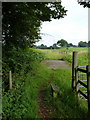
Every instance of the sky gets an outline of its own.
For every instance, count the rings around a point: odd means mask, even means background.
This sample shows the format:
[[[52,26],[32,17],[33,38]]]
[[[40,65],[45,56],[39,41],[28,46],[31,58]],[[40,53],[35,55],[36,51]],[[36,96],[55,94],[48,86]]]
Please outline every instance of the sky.
[[[89,42],[88,41],[88,8],[84,8],[82,5],[78,4],[77,0],[62,0],[62,6],[64,6],[67,11],[68,9],[67,13],[67,17],[66,15],[65,17],[58,20],[53,18],[51,22],[43,22],[41,28],[41,33],[45,34],[40,36],[42,36],[42,38],[38,43],[37,41],[36,45],[40,45],[43,44],[49,46],[53,45],[53,44],[58,42],[56,41],[63,39],[67,41],[69,43],[73,43],[74,45],[78,45],[78,42],[83,41]]]

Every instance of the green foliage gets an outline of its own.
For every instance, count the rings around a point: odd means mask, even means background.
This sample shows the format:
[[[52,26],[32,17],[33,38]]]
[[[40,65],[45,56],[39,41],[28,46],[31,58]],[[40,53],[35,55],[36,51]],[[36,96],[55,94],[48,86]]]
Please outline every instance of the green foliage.
[[[23,95],[21,87],[20,89],[16,90],[8,91],[3,97],[3,104],[2,102],[3,106],[3,119],[9,119],[22,118],[23,115],[24,117],[24,115],[27,111],[26,106],[28,105],[24,103],[26,102],[25,101],[24,98],[23,99],[22,101],[22,99]],[[21,111],[22,109],[22,113]],[[21,103],[22,102],[22,105]]]
[[[68,43],[66,40],[62,39],[58,41],[57,44],[58,45],[61,47],[76,47],[78,46],[71,44],[73,43]]]
[[[86,42],[81,41],[78,43],[78,47],[88,47],[88,43]]]
[[[44,57],[42,53],[34,51],[33,49],[22,50],[20,49],[17,50],[16,48],[13,48],[11,52],[10,50],[7,54],[7,56],[3,56],[3,62],[2,64],[3,68],[2,66],[3,78],[3,84],[4,82],[3,87],[9,84],[8,83],[9,81],[8,82],[9,77],[8,79],[9,74],[8,76],[10,70],[13,72],[11,73],[16,73],[21,71],[22,68],[25,72],[25,74],[29,72],[27,71],[29,71],[33,68],[32,66],[33,62],[40,62],[43,58],[44,60]],[[8,60],[7,58],[8,56]]]
[[[62,58],[62,60],[67,61],[72,64],[72,55],[64,55]]]
[[[25,119],[29,118],[27,119],[36,118],[40,118],[39,111],[39,107],[38,103],[37,99],[38,101],[39,90],[42,84],[46,82],[48,79],[50,72],[50,70],[45,67],[46,66],[40,64],[40,63],[33,62],[33,69],[31,70],[27,73],[25,73],[25,71],[23,69],[18,73],[13,74],[13,78],[15,82],[15,84],[12,90],[8,90],[10,91],[4,93],[3,98],[3,120],[6,119],[13,119],[11,120],[20,119]]]
[[[78,65],[80,66],[84,66],[88,65],[89,58],[88,57],[88,51],[86,52],[82,52],[78,54]]]
[[[80,52],[82,53],[78,53],[78,66],[84,66],[88,65],[88,52]],[[72,63],[72,54],[70,55],[71,54],[67,54],[65,57],[64,55],[62,59],[69,62],[71,65]]]
[[[57,44],[62,47],[67,47],[68,45],[67,41],[62,39],[58,41]]]
[[[6,57],[3,57],[3,90],[4,88],[3,95],[3,109],[3,119],[14,119],[14,120],[18,118],[29,118],[33,117],[37,118],[38,114],[37,115],[38,111],[37,98],[36,98],[38,94],[35,93],[37,92],[37,86],[36,88],[36,89],[32,89],[35,88],[35,84],[37,85],[37,81],[39,85],[41,82],[35,80],[34,82],[33,79],[33,78],[36,74],[39,68],[40,62],[44,58],[43,54],[32,49],[23,50],[23,52],[20,48],[17,52],[17,49],[13,48],[14,49],[7,54],[9,55],[10,53],[10,56],[7,60]],[[13,89],[6,92],[5,92],[8,87],[10,87],[6,85],[8,85],[8,73],[10,69],[12,71],[13,79]],[[29,94],[29,98],[28,96]],[[28,89],[27,88],[28,86]],[[27,92],[28,91],[28,94]]]
[[[88,41],[88,47],[90,47],[90,41]]]
[[[83,5],[83,7],[87,7],[90,8],[90,1],[84,1],[78,0],[78,3],[81,5]]]

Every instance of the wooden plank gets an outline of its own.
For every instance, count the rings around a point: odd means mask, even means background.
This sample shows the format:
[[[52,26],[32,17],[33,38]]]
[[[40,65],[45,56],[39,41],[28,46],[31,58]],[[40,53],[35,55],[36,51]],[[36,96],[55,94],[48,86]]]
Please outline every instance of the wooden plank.
[[[55,84],[51,83],[52,96],[55,98],[57,97],[59,93],[59,89]]]
[[[82,95],[87,99],[89,98],[85,95],[87,94],[84,94],[81,90],[77,91]]]
[[[81,81],[79,79],[78,82],[86,88],[87,88],[87,85]]]
[[[58,92],[59,90],[58,86],[54,85],[56,84],[51,83],[51,86],[54,91]]]
[[[82,72],[87,73],[87,70],[81,69],[82,68],[77,68],[77,72],[78,71]]]

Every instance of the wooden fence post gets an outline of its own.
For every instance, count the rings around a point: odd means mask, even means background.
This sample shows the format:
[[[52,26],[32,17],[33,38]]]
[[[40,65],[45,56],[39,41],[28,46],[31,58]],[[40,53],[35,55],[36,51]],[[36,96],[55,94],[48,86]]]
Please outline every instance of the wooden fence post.
[[[75,90],[77,81],[76,82],[75,73],[76,75],[75,71],[77,70],[75,70],[78,64],[78,52],[73,52],[72,61],[72,89]]]
[[[12,73],[13,72],[9,71],[9,89],[12,89]]]
[[[88,102],[88,115],[90,118],[90,65],[87,65],[86,70],[87,68],[87,90]]]

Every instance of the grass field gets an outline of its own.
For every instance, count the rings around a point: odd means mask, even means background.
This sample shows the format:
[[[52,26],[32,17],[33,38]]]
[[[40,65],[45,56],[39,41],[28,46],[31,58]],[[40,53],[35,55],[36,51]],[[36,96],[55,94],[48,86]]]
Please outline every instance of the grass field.
[[[84,48],[76,47],[74,48],[66,48],[54,49],[50,50],[44,49],[37,49],[35,50],[43,53],[44,53],[45,57],[45,59],[52,60],[63,60],[68,61],[71,65],[72,63],[72,53],[73,51],[77,51],[78,53],[78,64],[79,66],[83,65],[87,65],[88,63],[88,48]]]

